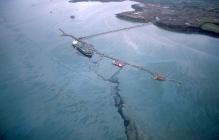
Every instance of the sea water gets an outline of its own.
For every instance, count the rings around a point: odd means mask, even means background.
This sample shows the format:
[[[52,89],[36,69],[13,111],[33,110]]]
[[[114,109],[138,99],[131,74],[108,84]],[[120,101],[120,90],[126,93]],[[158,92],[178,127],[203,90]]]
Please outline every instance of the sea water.
[[[116,13],[132,10],[130,6],[135,3],[130,1],[101,3],[102,2],[82,2],[72,3],[62,0],[1,0],[0,5],[0,100],[0,137],[4,140],[101,140],[126,140],[125,130],[123,122],[114,104],[112,90],[112,83],[103,80],[98,75],[108,78],[118,69],[112,65],[110,60],[104,59],[96,64],[92,62],[99,60],[98,56],[88,59],[76,51],[71,45],[72,39],[60,36],[59,28],[78,37],[139,24],[121,20],[115,17]],[[181,83],[153,81],[150,74],[144,72],[128,66],[123,69],[117,77],[119,81],[120,94],[124,101],[127,114],[135,123],[142,138],[156,140],[166,139],[171,140],[200,139],[217,139],[219,130],[219,89],[218,85],[219,73],[219,39],[203,35],[177,33],[164,30],[150,24],[149,25],[126,31],[109,34],[86,40],[89,44],[93,44],[96,49],[106,54],[134,64],[139,64],[152,71],[164,74],[169,79],[175,79]]]

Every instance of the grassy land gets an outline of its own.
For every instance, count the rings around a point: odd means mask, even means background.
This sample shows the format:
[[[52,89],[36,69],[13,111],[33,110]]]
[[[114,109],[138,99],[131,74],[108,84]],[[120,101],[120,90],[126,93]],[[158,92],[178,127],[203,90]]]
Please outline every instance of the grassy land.
[[[211,23],[206,23],[200,27],[202,28],[200,29],[213,32],[218,33],[219,33],[219,25],[218,25]]]

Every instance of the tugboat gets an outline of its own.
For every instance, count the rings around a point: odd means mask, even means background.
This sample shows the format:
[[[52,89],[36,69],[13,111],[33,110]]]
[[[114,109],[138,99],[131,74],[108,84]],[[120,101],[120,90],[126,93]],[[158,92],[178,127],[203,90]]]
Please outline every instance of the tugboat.
[[[165,76],[157,74],[155,75],[154,75],[153,79],[156,80],[161,81],[165,81],[166,80]]]
[[[73,47],[76,49],[85,56],[91,58],[92,57],[94,53],[94,50],[93,46],[84,42],[74,39],[72,43]]]
[[[113,59],[112,64],[120,68],[123,68],[125,65],[126,64],[118,60],[114,60]]]

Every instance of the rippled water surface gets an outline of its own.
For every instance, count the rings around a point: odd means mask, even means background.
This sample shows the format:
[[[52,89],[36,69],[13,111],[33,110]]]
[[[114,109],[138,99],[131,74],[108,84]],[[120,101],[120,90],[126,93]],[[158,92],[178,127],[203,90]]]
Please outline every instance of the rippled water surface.
[[[111,65],[111,61],[104,59],[96,65],[90,62],[97,60],[97,55],[90,60],[84,57],[71,47],[71,38],[60,37],[59,27],[76,36],[82,36],[94,33],[130,26],[138,24],[117,19],[114,14],[131,9],[130,5],[136,3],[130,1],[105,3],[97,2],[87,2],[69,3],[63,0],[1,0],[0,5],[0,79],[0,135],[3,140],[87,140],[126,140],[125,130],[122,119],[114,105],[112,90],[112,83],[105,81],[96,75],[97,73],[107,78],[118,69]],[[144,66],[152,71],[166,74],[169,79],[175,79],[183,83],[179,85],[172,82],[160,82],[152,80],[151,75],[127,66],[117,75],[120,83],[120,94],[125,103],[125,110],[129,117],[135,122],[142,139],[160,140],[164,139],[171,140],[185,140],[192,139],[203,140],[219,138],[219,89],[218,85],[219,73],[219,39],[201,35],[175,33],[163,30],[153,25],[148,25],[143,27],[93,38],[86,41],[92,44],[100,51],[127,61]],[[69,18],[73,15],[74,19]]]

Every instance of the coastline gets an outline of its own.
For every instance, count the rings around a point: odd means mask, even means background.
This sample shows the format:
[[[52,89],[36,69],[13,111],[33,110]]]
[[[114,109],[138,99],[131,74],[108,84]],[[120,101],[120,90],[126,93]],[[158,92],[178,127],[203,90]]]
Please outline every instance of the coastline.
[[[118,18],[129,21],[142,23],[146,23],[150,22],[159,27],[166,30],[178,32],[187,33],[189,34],[194,33],[208,35],[214,37],[219,37],[219,9],[215,8],[206,8],[204,9],[199,7],[195,7],[187,5],[182,5],[178,6],[174,5],[168,5],[152,4],[149,3],[145,4],[135,4],[131,6],[133,7],[134,11],[129,11],[116,14],[117,18]]]

